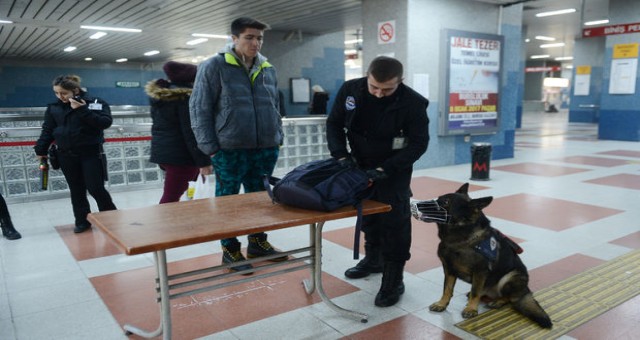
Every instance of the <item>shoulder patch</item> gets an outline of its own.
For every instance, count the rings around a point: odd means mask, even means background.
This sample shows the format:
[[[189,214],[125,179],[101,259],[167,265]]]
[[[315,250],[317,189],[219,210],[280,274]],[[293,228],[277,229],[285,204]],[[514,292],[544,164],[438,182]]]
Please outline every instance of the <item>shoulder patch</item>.
[[[355,98],[352,96],[348,96],[345,101],[345,106],[346,110],[354,110],[356,107]]]

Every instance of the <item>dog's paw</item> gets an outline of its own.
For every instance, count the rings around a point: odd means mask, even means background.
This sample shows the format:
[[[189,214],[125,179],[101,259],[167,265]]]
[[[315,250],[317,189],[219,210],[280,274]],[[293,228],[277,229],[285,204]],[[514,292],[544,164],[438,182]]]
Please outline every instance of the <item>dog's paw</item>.
[[[444,306],[438,303],[434,303],[429,306],[429,310],[435,312],[441,312],[445,311],[447,306],[445,304]]]
[[[466,318],[471,318],[477,316],[478,314],[477,310],[465,308],[461,313],[463,318],[468,319]]]

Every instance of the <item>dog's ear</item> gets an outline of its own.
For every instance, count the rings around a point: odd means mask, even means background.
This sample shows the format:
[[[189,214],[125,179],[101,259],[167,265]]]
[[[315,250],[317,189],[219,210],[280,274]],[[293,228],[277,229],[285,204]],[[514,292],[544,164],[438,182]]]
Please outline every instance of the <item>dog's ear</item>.
[[[469,183],[466,183],[462,185],[456,192],[457,193],[463,194],[467,194],[468,192]]]
[[[492,202],[493,198],[492,196],[487,196],[489,197],[485,197],[471,200],[471,203],[473,207],[478,209],[481,210],[485,208]]]

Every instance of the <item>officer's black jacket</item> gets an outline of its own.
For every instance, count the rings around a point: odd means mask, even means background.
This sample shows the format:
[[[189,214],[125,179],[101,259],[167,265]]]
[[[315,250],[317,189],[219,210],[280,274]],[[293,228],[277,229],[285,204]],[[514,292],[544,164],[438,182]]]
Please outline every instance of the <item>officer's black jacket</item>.
[[[363,101],[367,93],[367,77],[346,81],[337,94],[333,107],[327,119],[327,137],[329,150],[332,156],[339,159],[348,156],[347,139],[353,155],[360,165],[373,168],[382,167],[389,177],[399,176],[406,177],[401,182],[410,180],[413,165],[427,149],[429,140],[427,108],[429,103],[427,99],[407,86],[401,83],[396,91],[395,101],[388,106],[383,116],[383,120],[377,124],[378,128],[373,131],[367,131],[366,137],[357,132],[362,128],[354,125],[356,121],[364,121],[353,118],[359,115],[366,115],[367,111],[362,113]],[[405,137],[408,141],[407,147],[397,150],[392,149],[393,139],[397,137]]]

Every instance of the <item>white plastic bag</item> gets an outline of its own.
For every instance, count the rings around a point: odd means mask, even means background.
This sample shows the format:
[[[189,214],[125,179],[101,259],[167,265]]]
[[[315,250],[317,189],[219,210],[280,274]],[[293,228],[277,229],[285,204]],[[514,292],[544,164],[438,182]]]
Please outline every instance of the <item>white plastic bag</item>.
[[[193,199],[210,198],[215,196],[215,189],[213,181],[211,180],[211,176],[202,176],[202,175],[197,178],[195,185],[195,188],[193,194]]]
[[[188,201],[193,199],[195,189],[196,181],[189,181],[187,190],[181,195],[180,200],[181,201]]]

